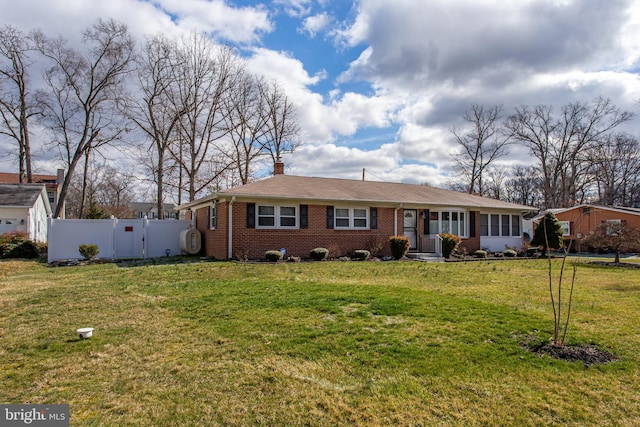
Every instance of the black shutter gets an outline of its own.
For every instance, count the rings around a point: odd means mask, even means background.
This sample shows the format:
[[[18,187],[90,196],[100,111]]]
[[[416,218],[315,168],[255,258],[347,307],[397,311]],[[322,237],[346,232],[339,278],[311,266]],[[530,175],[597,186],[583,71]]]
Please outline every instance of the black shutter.
[[[300,205],[300,228],[304,229],[308,228],[308,205]]]
[[[469,217],[469,228],[470,226],[469,234],[471,238],[476,237],[476,218],[477,212],[475,211],[471,211]]]
[[[334,227],[334,207],[332,206],[327,206],[326,209],[326,228],[329,229],[333,229]]]
[[[430,211],[427,209],[423,211],[424,216],[423,221],[423,233],[424,235],[428,235],[430,232],[429,226],[430,216]]]
[[[211,229],[212,228],[210,223],[211,215],[211,207],[209,206],[207,206],[205,210],[206,214],[206,227],[207,229]]]
[[[247,213],[246,224],[247,228],[255,228],[255,203],[247,203]]]
[[[371,208],[370,209],[370,228],[373,229],[377,229],[378,227],[378,213],[377,208],[373,207]]]

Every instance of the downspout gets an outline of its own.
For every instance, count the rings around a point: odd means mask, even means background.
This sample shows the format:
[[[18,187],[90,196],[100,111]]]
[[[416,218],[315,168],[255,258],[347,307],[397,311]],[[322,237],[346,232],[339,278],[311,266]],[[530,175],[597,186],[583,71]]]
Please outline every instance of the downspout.
[[[403,204],[400,204],[396,209],[395,207],[394,216],[394,235],[396,236],[400,235],[398,233],[398,213],[401,208],[402,210]]]
[[[228,210],[228,253],[227,252],[228,259],[232,259],[233,257],[233,219],[233,204],[236,198],[237,197],[233,196],[232,197],[229,203]]]

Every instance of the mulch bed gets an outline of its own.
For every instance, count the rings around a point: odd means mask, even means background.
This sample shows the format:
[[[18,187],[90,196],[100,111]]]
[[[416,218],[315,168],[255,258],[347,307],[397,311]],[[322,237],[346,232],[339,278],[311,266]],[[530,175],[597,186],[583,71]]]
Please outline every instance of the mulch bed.
[[[555,345],[551,343],[533,345],[530,343],[522,343],[523,347],[532,352],[541,356],[546,355],[556,359],[570,362],[574,362],[578,361],[583,363],[585,367],[598,364],[606,364],[618,360],[614,355],[607,351],[603,350],[592,344],[572,345]]]
[[[640,268],[640,263],[624,262],[617,263],[613,262],[601,261],[591,261],[590,263],[592,264],[611,267],[615,267],[634,268]]]

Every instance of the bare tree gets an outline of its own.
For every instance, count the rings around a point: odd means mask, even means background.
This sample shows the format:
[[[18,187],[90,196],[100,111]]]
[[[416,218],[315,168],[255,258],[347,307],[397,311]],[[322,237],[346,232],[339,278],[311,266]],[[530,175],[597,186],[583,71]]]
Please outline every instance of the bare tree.
[[[502,107],[498,106],[488,108],[474,103],[470,110],[466,111],[463,117],[468,124],[467,129],[451,129],[456,141],[460,147],[460,151],[451,154],[455,170],[463,176],[466,182],[466,191],[470,194],[476,193],[483,194],[483,184],[484,174],[488,167],[497,159],[506,155],[510,137],[502,132],[500,123]]]
[[[599,98],[591,104],[577,102],[564,106],[559,117],[555,117],[551,106],[537,106],[533,110],[525,106],[517,108],[515,113],[506,121],[506,127],[514,139],[526,145],[538,160],[543,179],[544,207],[551,208],[573,206],[585,193],[586,189],[590,183],[586,176],[590,168],[588,153],[591,148],[604,141],[619,126],[633,118],[633,114],[621,111],[607,99]]]
[[[29,78],[28,69],[31,64],[29,54],[33,47],[30,39],[15,27],[8,25],[0,29],[0,115],[2,119],[0,126],[0,134],[16,141],[18,147],[19,183],[32,182],[31,149],[29,130],[29,119],[37,114],[36,103],[32,102],[29,90]]]
[[[538,169],[532,166],[516,165],[510,170],[510,177],[505,184],[506,200],[511,202],[529,206],[541,207],[542,199],[541,185],[542,181]]]
[[[70,48],[62,38],[49,38],[40,32],[33,34],[37,49],[54,64],[47,70],[44,77],[51,91],[47,93],[40,93],[39,101],[44,108],[43,121],[50,129],[53,135],[53,144],[60,150],[62,159],[67,164],[67,171],[60,193],[60,202],[56,209],[55,216],[59,216],[76,167],[87,153],[121,138],[125,128],[119,117],[116,106],[123,98],[125,77],[129,74],[134,53],[134,42],[125,25],[114,20],[98,21],[83,33],[83,39],[87,46],[86,52],[80,52]]]
[[[238,175],[242,184],[247,184],[250,180],[254,161],[265,155],[265,135],[269,132],[268,125],[270,117],[267,113],[266,100],[262,95],[265,83],[253,75],[243,71],[239,71],[237,76],[234,80],[234,85],[224,98],[226,113],[225,115],[226,125],[231,143],[221,148],[221,152]]]
[[[487,176],[485,195],[496,200],[502,200],[506,199],[507,195],[506,187],[508,178],[508,170],[504,167],[491,167],[486,170]]]
[[[183,40],[180,49],[180,66],[176,68],[177,78],[177,88],[172,100],[175,110],[183,112],[180,119],[178,144],[170,147],[171,156],[180,166],[181,179],[179,185],[181,191],[183,187],[182,172],[185,176],[189,201],[194,200],[197,194],[204,189],[230,166],[221,161],[219,151],[219,146],[228,134],[225,118],[228,113],[224,107],[224,98],[231,87],[238,70],[238,60],[229,48],[217,48],[204,35],[192,34],[190,38]]]
[[[597,202],[603,205],[634,206],[634,196],[640,182],[640,145],[635,138],[627,134],[619,133],[606,138],[602,143],[595,145],[590,151],[589,156],[591,160],[591,175],[596,184],[597,196]]]
[[[280,85],[275,80],[269,84],[260,84],[261,95],[265,103],[267,119],[267,130],[263,144],[263,149],[267,151],[271,156],[274,163],[280,161],[283,154],[290,153],[294,151],[300,144],[298,139],[300,128],[297,120],[295,108]]]
[[[154,162],[151,169],[157,188],[156,197],[158,214],[158,218],[164,218],[164,192],[165,164],[171,144],[175,144],[177,140],[177,132],[181,116],[186,112],[171,101],[175,99],[178,84],[176,71],[182,66],[177,44],[173,41],[161,35],[157,35],[146,40],[142,50],[142,54],[138,57],[138,92],[131,98],[125,107],[126,114],[151,141],[152,146],[145,156],[152,152],[155,157],[151,156]]]
[[[67,196],[67,208],[71,217],[84,218],[91,207],[95,207],[117,217],[128,217],[132,214],[128,205],[133,200],[132,183],[132,177],[128,174],[109,166],[105,160],[97,161],[89,157],[89,164],[85,166],[86,173],[81,176],[77,175],[73,176]]]

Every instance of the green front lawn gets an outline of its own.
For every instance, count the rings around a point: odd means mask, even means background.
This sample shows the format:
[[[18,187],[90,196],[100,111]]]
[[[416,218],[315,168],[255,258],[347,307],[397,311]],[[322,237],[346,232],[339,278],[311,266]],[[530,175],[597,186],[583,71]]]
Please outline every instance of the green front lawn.
[[[0,261],[0,403],[70,403],[72,425],[186,425],[640,425],[640,270],[579,265],[568,342],[593,343],[614,353],[619,361],[590,367],[532,354],[520,345],[525,339],[547,340],[552,334],[553,322],[544,260],[436,264],[415,262],[329,262],[261,264],[212,263],[123,267],[113,264],[56,268],[28,261]],[[74,330],[86,326],[96,327],[94,337],[80,341]]]

